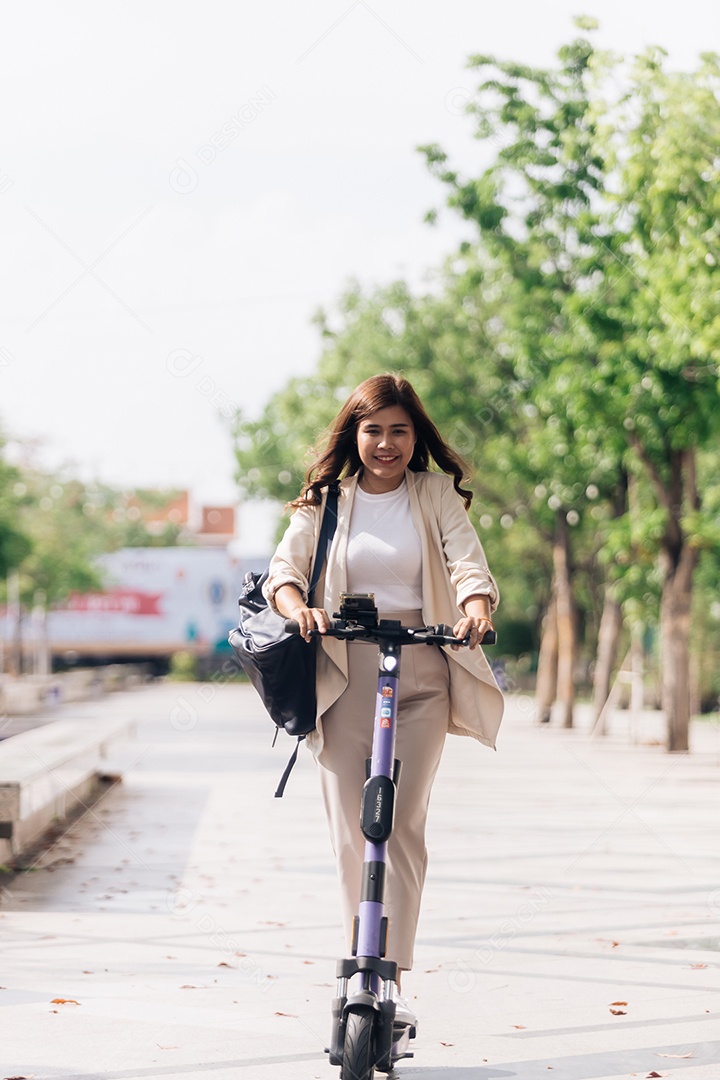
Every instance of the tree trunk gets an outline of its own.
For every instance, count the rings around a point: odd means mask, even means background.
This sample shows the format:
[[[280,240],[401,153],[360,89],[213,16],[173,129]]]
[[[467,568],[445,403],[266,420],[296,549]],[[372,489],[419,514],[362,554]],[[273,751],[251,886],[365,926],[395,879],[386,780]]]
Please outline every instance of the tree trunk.
[[[679,559],[672,559],[673,552],[665,551],[663,559],[665,571],[661,598],[660,615],[662,680],[662,702],[667,724],[667,748],[669,752],[686,752],[689,748],[690,695],[690,617],[692,597],[692,579],[697,560],[697,552],[684,544]]]
[[[662,703],[667,725],[667,748],[669,752],[686,752],[689,746],[690,694],[690,620],[693,578],[698,559],[698,550],[690,546],[683,524],[683,515],[699,511],[701,504],[696,472],[696,453],[694,448],[675,449],[667,445],[666,475],[662,475],[655,462],[637,438],[631,438],[631,443],[637,451],[655,488],[659,504],[666,512],[665,530],[661,546],[660,564],[663,574],[660,614]]]
[[[553,581],[553,590],[548,609],[542,623],[541,637],[536,684],[536,696],[537,718],[540,723],[550,723],[552,708],[556,697],[557,685],[558,645],[556,604]]]
[[[613,672],[616,662],[619,641],[623,623],[621,604],[615,599],[612,586],[606,586],[602,613],[598,635],[597,657],[593,681],[594,687],[593,703],[594,715],[594,724],[597,724],[610,693]]]
[[[616,596],[617,588],[606,582],[604,593],[603,607],[599,629],[593,685],[594,728],[598,723],[611,691],[613,670],[617,660],[617,654],[622,625],[622,608]],[[632,514],[630,476],[625,468],[621,468],[618,473],[617,481],[614,487],[611,500],[613,519],[619,519],[629,512]],[[602,724],[601,734],[605,734],[605,723]]]
[[[572,587],[572,576],[569,543],[569,533],[565,511],[561,510],[557,513],[555,539],[553,549],[553,558],[557,622],[558,646],[558,679],[557,694],[561,707],[562,727],[569,728],[573,727],[573,712],[575,692],[574,677],[577,652],[577,622]]]
[[[22,674],[22,609],[20,603],[19,573],[14,570],[9,573],[7,580],[7,610],[9,629],[8,637],[9,641],[8,656],[8,673],[12,676],[18,676]]]

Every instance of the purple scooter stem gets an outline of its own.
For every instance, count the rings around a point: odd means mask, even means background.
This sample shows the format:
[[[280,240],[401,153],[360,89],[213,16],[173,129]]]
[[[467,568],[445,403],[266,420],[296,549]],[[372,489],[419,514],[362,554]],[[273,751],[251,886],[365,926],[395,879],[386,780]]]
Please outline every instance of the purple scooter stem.
[[[400,653],[399,648],[396,653],[380,650],[380,669],[374,723],[373,748],[370,770],[370,777],[383,776],[392,779],[394,771],[394,759],[399,681]],[[381,884],[379,900],[361,900],[358,913],[359,921],[357,956],[381,956],[381,928],[384,907]],[[378,844],[366,838],[364,858],[364,873],[377,873],[379,865],[385,866],[387,855],[387,840]],[[383,663],[387,655],[393,662],[393,675],[386,674],[383,670]]]

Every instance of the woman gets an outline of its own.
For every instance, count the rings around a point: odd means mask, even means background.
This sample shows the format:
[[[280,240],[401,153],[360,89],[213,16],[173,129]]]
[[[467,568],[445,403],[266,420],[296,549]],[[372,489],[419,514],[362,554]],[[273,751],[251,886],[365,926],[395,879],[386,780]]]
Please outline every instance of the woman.
[[[470,648],[405,650],[401,670],[396,755],[404,763],[397,795],[394,830],[388,844],[386,910],[389,917],[388,955],[403,971],[412,968],[414,940],[426,867],[425,826],[430,794],[447,732],[473,737],[493,748],[502,713],[502,696],[478,643],[492,626],[491,615],[498,603],[498,590],[467,514],[473,493],[462,488],[463,463],[443,441],[408,380],[389,374],[366,379],[350,396],[330,428],[326,447],[310,468],[288,528],[272,560],[264,592],[269,604],[283,616],[294,619],[308,642],[312,628],[324,632],[343,592],[373,592],[380,617],[400,619],[404,625],[452,624],[455,637],[470,637]],[[327,637],[321,640],[317,663],[317,729],[306,739],[316,758],[341,884],[345,929],[349,940],[360,894],[364,844],[359,822],[359,806],[372,739],[377,672],[376,650]],[[308,585],[316,549],[328,484],[341,478],[337,527],[314,598],[316,606],[308,607]],[[413,1018],[406,1001],[399,999],[398,1012]],[[442,472],[428,471],[431,457]]]

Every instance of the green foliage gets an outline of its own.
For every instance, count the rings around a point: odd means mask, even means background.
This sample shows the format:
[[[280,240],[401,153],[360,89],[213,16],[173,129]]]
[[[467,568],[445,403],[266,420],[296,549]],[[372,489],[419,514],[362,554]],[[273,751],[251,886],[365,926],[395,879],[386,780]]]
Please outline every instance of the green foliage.
[[[21,599],[28,605],[32,604],[37,591],[44,593],[48,603],[64,598],[72,591],[87,591],[101,587],[101,579],[93,564],[93,558],[103,550],[104,531],[89,525],[84,509],[84,486],[76,481],[61,483],[58,478],[41,473],[25,471],[17,490],[22,492],[20,520],[31,541],[31,549],[20,566]]]
[[[196,681],[198,677],[197,664],[197,659],[195,655],[186,651],[180,651],[172,654],[170,661],[170,669],[168,678],[173,681]]]
[[[717,406],[720,351],[718,293],[718,147],[720,138],[720,81],[716,57],[706,56],[695,74],[667,74],[661,50],[652,49],[630,62],[597,51],[581,38],[560,50],[558,66],[542,71],[480,55],[469,62],[483,77],[471,107],[479,137],[500,146],[494,162],[480,177],[462,178],[448,166],[448,156],[438,147],[423,148],[429,168],[449,187],[448,205],[476,224],[485,267],[488,257],[508,275],[500,333],[532,411],[524,433],[503,450],[504,465],[531,484],[534,470],[558,510],[570,508],[583,527],[587,512],[582,493],[591,489],[611,503],[618,478],[630,469],[646,487],[640,520],[604,520],[600,502],[591,513],[598,516],[597,554],[607,576],[627,599],[643,600],[649,613],[656,609],[657,555],[661,549],[677,557],[683,542],[704,547],[715,543],[717,521],[706,513],[692,477],[693,455],[717,439],[720,411]],[[588,529],[579,528],[574,546],[581,549]],[[542,524],[542,507],[535,506],[537,523]]]
[[[31,546],[30,538],[18,525],[18,520],[21,501],[18,491],[20,480],[19,470],[9,464],[0,456],[0,582],[4,582],[8,572],[18,567],[29,553]],[[0,436],[0,455],[4,452],[4,442]]]

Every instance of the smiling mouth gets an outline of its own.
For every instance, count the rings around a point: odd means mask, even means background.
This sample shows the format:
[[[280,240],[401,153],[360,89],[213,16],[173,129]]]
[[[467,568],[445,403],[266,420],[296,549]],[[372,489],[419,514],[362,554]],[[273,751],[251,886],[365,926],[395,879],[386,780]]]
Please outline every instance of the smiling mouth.
[[[384,464],[390,463],[398,459],[398,455],[385,456],[375,455],[376,460]]]

